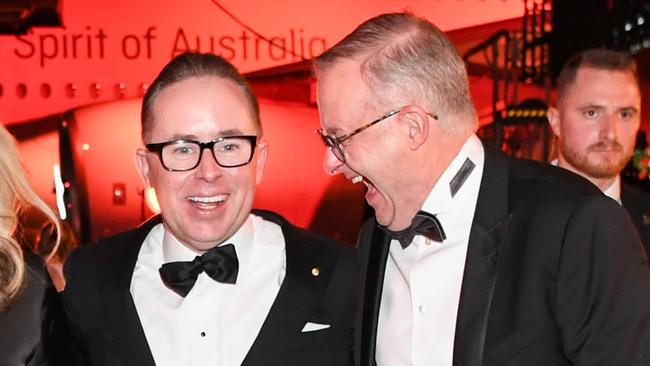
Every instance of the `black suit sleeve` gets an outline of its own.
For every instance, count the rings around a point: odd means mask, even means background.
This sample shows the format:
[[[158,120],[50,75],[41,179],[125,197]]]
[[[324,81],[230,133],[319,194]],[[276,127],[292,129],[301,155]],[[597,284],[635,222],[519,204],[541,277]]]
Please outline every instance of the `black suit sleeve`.
[[[650,365],[650,271],[634,228],[624,212],[614,201],[593,196],[583,204],[578,206],[567,223],[565,240],[562,246],[557,277],[556,317],[562,336],[565,352],[574,365]]]
[[[78,256],[79,250],[75,250],[68,258],[64,265],[64,275],[66,279],[66,287],[64,291],[60,293],[67,326],[67,335],[65,345],[66,350],[67,348],[66,365],[75,366],[89,365],[90,363],[86,352],[86,348],[82,326],[79,320],[73,296],[76,290],[76,286],[77,280],[75,270],[75,263]]]

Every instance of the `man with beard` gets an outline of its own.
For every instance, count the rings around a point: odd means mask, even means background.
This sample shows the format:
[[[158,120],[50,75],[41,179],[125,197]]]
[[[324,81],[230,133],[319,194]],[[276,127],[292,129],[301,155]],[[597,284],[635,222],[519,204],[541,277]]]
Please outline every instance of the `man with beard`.
[[[620,203],[628,210],[639,232],[647,252],[650,253],[650,195],[626,184],[621,184],[620,173],[633,154],[640,123],[641,96],[636,62],[629,54],[605,49],[590,49],[575,55],[564,65],[557,82],[558,93],[556,107],[549,108],[548,119],[557,141],[558,151],[557,165],[582,175],[593,183],[608,196]]]

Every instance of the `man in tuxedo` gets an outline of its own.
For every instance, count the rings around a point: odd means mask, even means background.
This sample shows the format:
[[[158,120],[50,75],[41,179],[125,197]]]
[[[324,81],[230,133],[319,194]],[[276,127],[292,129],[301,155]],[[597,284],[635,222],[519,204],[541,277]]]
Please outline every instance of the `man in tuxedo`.
[[[355,341],[358,365],[483,365],[488,366],[541,365],[647,365],[650,360],[650,271],[632,224],[622,208],[581,177],[548,164],[512,158],[483,144],[476,136],[477,118],[468,90],[468,80],[464,64],[449,40],[430,22],[407,13],[381,15],[367,21],[316,59],[317,96],[322,128],[319,132],[328,149],[323,164],[329,174],[343,174],[353,182],[367,185],[366,199],[376,216],[364,225],[359,241],[363,301]]]
[[[347,365],[352,364],[352,346],[358,275],[355,249],[294,227],[276,214],[266,211],[251,211],[256,186],[261,180],[269,148],[262,138],[258,103],[251,89],[234,67],[222,58],[208,54],[186,53],[175,58],[162,70],[145,95],[142,110],[142,133],[145,147],[136,151],[137,167],[146,185],[155,189],[162,213],[134,230],[116,235],[75,251],[65,265],[67,284],[62,298],[81,354],[80,363],[86,365]]]
[[[608,196],[615,200],[628,210],[645,246],[646,252],[650,254],[650,195],[628,184],[622,184],[620,174],[630,159],[634,151],[640,124],[641,104],[641,95],[636,62],[628,53],[605,49],[590,49],[574,55],[563,67],[557,81],[557,97],[556,106],[548,109],[548,119],[556,139],[558,152],[557,165],[581,175],[589,180]]]

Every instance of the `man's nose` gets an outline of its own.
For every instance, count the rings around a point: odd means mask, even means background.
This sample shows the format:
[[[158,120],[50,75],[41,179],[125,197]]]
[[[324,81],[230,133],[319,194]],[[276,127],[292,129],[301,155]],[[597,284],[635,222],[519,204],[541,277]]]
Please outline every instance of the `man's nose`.
[[[601,137],[607,138],[609,140],[615,140],[618,135],[618,131],[620,126],[620,122],[616,116],[607,114],[602,118],[601,129]]]
[[[212,181],[221,175],[224,168],[218,165],[214,157],[212,152],[208,149],[204,149],[201,154],[201,159],[199,164],[195,170],[195,177],[208,181]]]
[[[323,167],[326,173],[330,175],[335,175],[341,173],[341,168],[343,164],[333,153],[330,148],[327,148],[323,159]]]

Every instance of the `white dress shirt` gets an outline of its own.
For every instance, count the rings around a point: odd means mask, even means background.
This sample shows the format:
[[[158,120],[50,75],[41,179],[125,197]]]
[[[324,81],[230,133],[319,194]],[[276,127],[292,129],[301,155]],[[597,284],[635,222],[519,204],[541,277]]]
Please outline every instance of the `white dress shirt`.
[[[251,347],[276,297],[284,277],[286,265],[284,238],[280,226],[251,214],[243,225],[226,243],[234,244],[239,263],[239,269],[236,284],[227,284],[216,282],[202,271],[193,288],[184,299],[163,284],[158,271],[163,263],[178,261],[191,261],[198,255],[182,244],[159,224],[150,231],[141,248],[133,273],[130,291],[155,362],[159,366],[240,365]]]
[[[617,175],[615,179],[610,186],[603,191],[604,194],[618,202],[618,203],[622,205],[621,196],[621,182],[620,175]]]
[[[479,139],[473,134],[465,143],[457,155],[442,175],[426,199],[422,209],[438,217],[447,237],[441,244],[418,235],[406,249],[402,248],[397,240],[391,242],[386,268],[379,316],[376,358],[378,366],[424,365],[451,366],[452,362],[456,321],[470,230],[476,206],[484,162],[484,149]],[[468,158],[476,165],[453,198],[450,189],[450,182]]]

